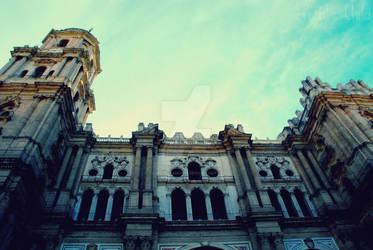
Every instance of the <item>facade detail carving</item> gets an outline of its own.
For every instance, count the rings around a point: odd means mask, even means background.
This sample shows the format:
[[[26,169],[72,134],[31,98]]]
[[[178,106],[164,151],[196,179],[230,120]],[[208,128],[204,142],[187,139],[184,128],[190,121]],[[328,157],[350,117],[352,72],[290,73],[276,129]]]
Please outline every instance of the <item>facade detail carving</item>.
[[[373,90],[362,81],[351,80],[346,85],[339,84],[334,88],[326,82],[308,77],[302,82],[301,90],[303,111],[298,111],[276,140],[254,140],[251,133],[245,132],[242,125],[228,124],[207,139],[198,132],[188,139],[180,132],[169,138],[156,123],[140,123],[129,138],[117,137],[102,137],[95,135],[92,124],[86,123],[88,115],[95,110],[95,100],[91,87],[95,78],[101,72],[99,42],[90,31],[74,28],[61,30],[51,30],[43,40],[41,47],[15,47],[7,64],[0,69],[0,184],[0,248],[5,250],[40,249],[87,250],[145,250],[264,249],[373,249],[372,231],[373,211],[372,185],[373,173],[373,133],[371,123],[373,115]]]

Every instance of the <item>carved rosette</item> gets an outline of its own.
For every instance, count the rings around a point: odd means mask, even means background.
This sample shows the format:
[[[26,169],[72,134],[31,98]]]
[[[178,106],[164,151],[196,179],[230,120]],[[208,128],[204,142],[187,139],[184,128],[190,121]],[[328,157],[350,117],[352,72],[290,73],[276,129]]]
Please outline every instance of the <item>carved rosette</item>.
[[[290,179],[299,178],[299,176],[294,167],[289,157],[279,156],[275,156],[269,155],[271,156],[255,157],[254,158],[257,170],[259,173],[260,178],[265,179],[273,179],[274,177],[271,170],[271,166],[275,166],[278,167],[281,177],[281,179]]]

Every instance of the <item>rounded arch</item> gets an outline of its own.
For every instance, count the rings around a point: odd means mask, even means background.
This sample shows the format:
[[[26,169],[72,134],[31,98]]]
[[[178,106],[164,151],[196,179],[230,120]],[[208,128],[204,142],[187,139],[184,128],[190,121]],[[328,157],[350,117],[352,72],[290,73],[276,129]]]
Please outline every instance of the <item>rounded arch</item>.
[[[108,163],[110,164],[107,164],[104,168],[103,179],[112,179],[113,172],[114,168],[112,164]]]
[[[294,194],[299,205],[304,216],[311,216],[311,212],[310,209],[305,200],[304,193],[297,188],[294,189]]]
[[[186,220],[187,218],[186,200],[185,197],[186,196],[184,191],[180,188],[175,188],[171,193],[171,201],[172,215],[172,219],[175,220]]]
[[[203,191],[198,188],[195,188],[191,193],[192,212],[193,216],[193,220],[206,220],[207,218],[207,213],[205,199],[205,195]]]
[[[287,211],[290,217],[297,217],[298,215],[295,208],[291,198],[290,194],[286,189],[282,189],[280,192],[280,194],[283,200]]]
[[[113,204],[111,214],[111,220],[115,220],[118,219],[123,211],[124,205],[125,193],[123,189],[120,188],[116,190],[113,196]]]
[[[99,192],[97,202],[95,216],[95,220],[104,220],[105,218],[106,211],[108,199],[109,197],[109,193],[107,189],[104,189]]]
[[[194,161],[193,161],[188,164],[188,172],[189,180],[202,180],[201,168],[200,164]]]
[[[226,206],[224,199],[224,195],[222,191],[219,189],[215,188],[210,191],[211,208],[212,206],[213,218],[216,219],[227,219],[227,215]]]
[[[46,70],[46,67],[44,66],[40,66],[36,68],[33,75],[34,78],[41,78],[43,74]]]
[[[192,250],[197,249],[199,250],[204,247],[210,247],[210,250],[233,250],[237,249],[226,245],[213,242],[210,243],[209,241],[208,245],[203,245],[199,243],[193,243],[189,244],[181,249],[186,250]]]
[[[84,192],[82,198],[82,200],[78,216],[78,220],[87,220],[88,218],[89,213],[92,201],[94,194],[93,190],[89,188],[87,188]]]
[[[281,179],[281,176],[279,167],[275,165],[271,165],[270,168],[271,171],[274,178],[275,179]]]
[[[277,197],[277,193],[273,190],[269,188],[267,191],[269,197],[272,205],[275,209],[277,211],[281,211],[281,207],[278,201]]]

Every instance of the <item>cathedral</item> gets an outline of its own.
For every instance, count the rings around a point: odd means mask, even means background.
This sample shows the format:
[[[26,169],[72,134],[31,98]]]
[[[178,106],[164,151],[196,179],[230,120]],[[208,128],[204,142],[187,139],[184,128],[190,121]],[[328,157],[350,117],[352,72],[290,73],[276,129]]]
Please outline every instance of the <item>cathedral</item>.
[[[300,83],[301,103],[303,107],[282,131],[276,140],[257,140],[240,125],[229,124],[206,139],[200,132],[187,139],[181,132],[167,136],[157,124],[139,124],[130,138],[99,137],[92,131],[92,124],[86,123],[87,116],[95,110],[95,99],[91,86],[96,76],[101,72],[99,42],[89,31],[76,28],[51,30],[43,40],[41,47],[14,47],[9,62],[0,69],[0,250],[173,250],[234,250],[373,249],[373,93],[373,89],[360,80],[337,85],[335,89],[322,80],[308,77]]]

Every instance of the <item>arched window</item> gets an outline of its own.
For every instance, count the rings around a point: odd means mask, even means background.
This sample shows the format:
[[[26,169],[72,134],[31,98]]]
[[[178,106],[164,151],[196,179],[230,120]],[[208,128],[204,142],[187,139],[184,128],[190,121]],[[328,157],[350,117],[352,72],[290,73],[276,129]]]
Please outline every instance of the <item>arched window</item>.
[[[83,193],[82,200],[78,217],[78,220],[87,220],[88,218],[89,213],[92,201],[93,196],[94,194],[92,190],[90,188]]]
[[[124,200],[124,193],[123,191],[119,189],[114,193],[113,200],[113,204],[111,216],[111,220],[114,220],[120,217],[120,213],[121,214],[123,210]]]
[[[290,217],[297,217],[298,215],[292,201],[290,194],[287,190],[283,189],[280,193],[285,205],[287,211]]]
[[[281,207],[278,201],[277,197],[277,193],[271,189],[267,189],[269,190],[267,191],[272,205],[275,209],[277,211],[281,211]]]
[[[212,206],[213,218],[216,219],[227,219],[227,214],[224,200],[224,196],[222,192],[218,189],[214,189],[210,191],[211,208]]]
[[[188,168],[189,180],[200,180],[202,179],[201,172],[201,168],[199,164],[195,162],[192,162],[188,164]]]
[[[185,197],[185,193],[180,189],[176,189],[171,193],[171,197],[172,215],[172,220],[185,220],[187,219],[186,202]]]
[[[67,39],[63,39],[59,41],[61,42],[58,43],[58,47],[66,47],[67,43],[68,45],[69,40]]]
[[[304,193],[298,189],[295,189],[294,192],[294,194],[304,216],[311,216],[310,208],[308,206],[306,202],[304,197]]]
[[[22,78],[26,76],[28,72],[28,70],[23,70],[20,75],[20,78]]]
[[[105,216],[107,205],[109,194],[107,190],[102,190],[98,195],[97,205],[96,208],[95,215],[94,219],[97,220],[104,220],[105,218]]]
[[[37,68],[36,68],[33,75],[34,78],[38,78],[42,77],[43,73],[45,72],[46,68],[45,66],[41,66]]]
[[[280,171],[278,167],[275,165],[271,165],[270,169],[271,169],[272,174],[275,180],[276,179],[281,179]]]
[[[79,91],[76,91],[76,92],[73,98],[73,102],[76,102],[79,98]]]
[[[193,220],[201,220],[199,219],[206,220],[207,218],[207,214],[205,200],[205,195],[201,190],[197,189],[196,189],[192,191],[191,196],[192,208]]]
[[[105,166],[103,175],[103,179],[110,179],[112,178],[113,170],[113,166],[110,164],[109,164]]]
[[[51,77],[54,73],[54,70],[53,70],[49,71],[49,72],[47,77]]]

